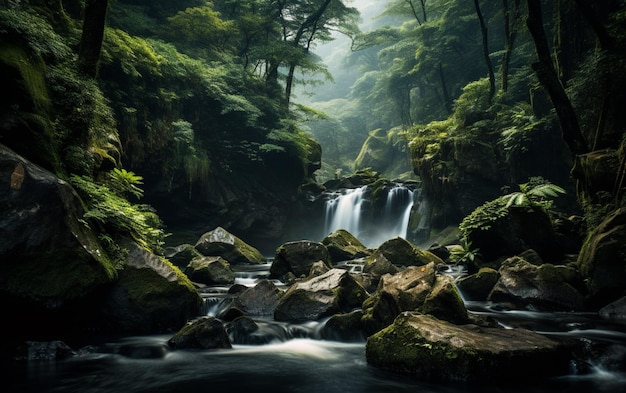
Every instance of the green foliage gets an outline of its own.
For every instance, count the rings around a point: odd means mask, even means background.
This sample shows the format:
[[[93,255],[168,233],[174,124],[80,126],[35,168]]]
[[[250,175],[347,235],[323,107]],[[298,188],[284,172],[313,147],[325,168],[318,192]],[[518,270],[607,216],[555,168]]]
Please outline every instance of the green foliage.
[[[155,252],[160,252],[163,244],[165,236],[161,228],[162,224],[158,216],[149,206],[133,204],[113,190],[110,185],[110,180],[103,184],[95,182],[92,178],[85,176],[75,176],[70,177],[70,182],[82,195],[87,205],[87,210],[84,216],[85,224],[91,227],[95,225],[101,227],[103,235],[113,239],[118,239],[123,236],[131,238],[144,247]],[[124,176],[137,182],[137,176],[128,173]]]
[[[465,242],[462,247],[455,247],[451,249],[451,254],[450,258],[455,264],[468,265],[474,263],[480,256],[480,249],[472,247],[471,242]]]
[[[38,15],[26,9],[9,8],[7,9],[0,9],[0,35],[6,38],[10,42],[20,43],[24,42],[34,55],[46,59],[60,59],[68,57],[72,52],[62,37],[58,35],[47,21]]]
[[[177,42],[184,43],[185,46],[190,45],[209,48],[220,51],[227,49],[231,40],[236,33],[236,27],[234,21],[227,21],[222,19],[220,13],[214,10],[212,2],[207,2],[204,6],[200,7],[187,8],[183,11],[179,11],[175,16],[168,18],[168,27],[169,35]]]
[[[126,194],[130,194],[139,199],[143,196],[143,190],[138,185],[143,185],[143,177],[125,169],[115,168],[107,174],[107,185],[112,192],[123,198]]]
[[[141,78],[142,74],[161,75],[160,66],[162,60],[151,45],[145,40],[141,38],[131,36],[127,32],[117,29],[106,29],[101,57],[101,62],[105,63],[118,63],[125,74],[135,78]]]
[[[487,202],[477,208],[469,215],[464,218],[459,226],[463,238],[467,239],[469,234],[473,231],[484,231],[489,230],[496,221],[503,219],[507,217],[511,208],[515,208],[524,207],[536,209],[550,209],[552,206],[552,198],[556,197],[560,194],[564,194],[565,190],[540,177],[529,178],[529,182],[520,185],[520,191],[508,194]]]
[[[562,188],[540,177],[533,177],[528,183],[520,184],[520,191],[509,194],[503,197],[507,201],[506,206],[507,208],[511,206],[523,206],[538,207],[546,209],[550,209],[552,207],[553,203],[552,199],[557,197],[561,194],[565,194],[567,192]]]
[[[504,197],[500,197],[493,200],[489,201],[478,207],[469,215],[465,217],[459,225],[460,230],[463,238],[466,240],[470,232],[477,230],[484,231],[489,230],[494,223],[499,220],[507,217],[508,213],[507,201]]]

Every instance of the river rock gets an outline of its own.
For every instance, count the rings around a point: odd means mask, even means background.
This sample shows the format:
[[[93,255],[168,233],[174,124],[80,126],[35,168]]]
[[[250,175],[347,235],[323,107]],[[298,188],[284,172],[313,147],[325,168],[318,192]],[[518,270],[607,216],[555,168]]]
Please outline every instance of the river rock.
[[[186,325],[171,338],[168,340],[168,344],[171,348],[178,349],[228,349],[233,348],[223,324],[215,318],[211,317],[202,317]]]
[[[205,256],[220,256],[232,264],[259,264],[265,262],[265,258],[260,251],[245,242],[227,231],[223,227],[218,227],[202,235],[195,245],[196,250]]]
[[[345,261],[357,259],[367,256],[370,253],[364,245],[355,237],[350,233],[343,229],[339,229],[328,235],[320,242],[328,248],[331,259],[336,263],[340,261]]]
[[[366,339],[366,334],[363,328],[362,318],[363,314],[363,310],[356,310],[343,314],[336,314],[330,317],[321,330],[320,333],[321,338],[327,340],[349,342],[362,342]]]
[[[376,293],[366,300],[363,304],[363,325],[366,332],[371,334],[389,325],[401,312],[417,310],[429,312],[456,322],[461,322],[467,320],[467,311],[460,296],[448,276],[438,276],[434,262],[427,265],[419,267],[410,267],[394,275],[387,274],[381,277]]]
[[[171,262],[175,265],[183,269],[188,266],[191,261],[196,258],[204,256],[196,250],[195,246],[188,244],[182,244],[174,247],[169,247],[165,248],[164,252],[164,256]]]
[[[364,273],[367,273],[377,277],[381,277],[385,274],[392,274],[398,273],[401,269],[392,263],[387,259],[382,251],[376,250],[373,254],[366,259],[366,263],[363,269]]]
[[[622,320],[626,321],[626,296],[625,296],[607,305],[599,310],[599,315],[605,318],[611,319]]]
[[[15,356],[15,360],[38,361],[42,361],[61,360],[71,358],[77,354],[63,341],[56,340],[54,341],[28,341],[20,345]]]
[[[261,280],[253,287],[247,289],[234,298],[232,306],[233,306],[241,310],[248,315],[259,316],[272,316],[279,302],[279,299],[282,294],[279,288],[277,288],[275,284],[269,280]]]
[[[275,278],[280,278],[289,273],[293,273],[297,277],[305,276],[309,274],[311,267],[315,262],[322,261],[330,267],[331,265],[331,259],[327,248],[322,243],[310,241],[295,241],[282,244],[276,251],[275,258],[270,268],[270,277]]]
[[[498,271],[492,268],[484,267],[478,270],[478,272],[458,280],[456,284],[458,289],[464,298],[466,300],[485,301],[493,289],[499,278],[499,274]]]
[[[140,334],[161,333],[177,330],[189,320],[199,315],[202,305],[202,300],[190,281],[179,269],[166,262],[160,257],[147,251],[132,242],[125,245],[129,250],[126,265],[120,270],[118,279],[103,293],[100,302],[91,305],[92,317],[92,330],[96,332]]]
[[[348,312],[360,307],[367,295],[365,290],[345,269],[331,269],[330,271],[320,276],[310,278],[305,281],[297,282],[288,289],[282,297],[274,313],[274,317],[277,321],[300,322],[315,320],[341,312]]]
[[[621,208],[609,214],[591,233],[585,242],[578,257],[578,263],[580,271],[587,283],[587,287],[594,303],[603,306],[625,295],[624,286],[626,279],[626,239],[626,208]]]
[[[568,374],[571,357],[571,347],[525,329],[507,329],[467,325],[459,326],[425,315],[413,312],[404,312],[390,326],[367,339],[366,348],[366,357],[369,364],[385,370],[415,375],[421,378],[438,381],[455,381],[475,383],[489,383],[500,382],[513,383],[517,378],[525,381]]]
[[[530,208],[523,206],[510,206],[506,215],[498,218],[490,224],[488,228],[477,228],[470,231],[467,235],[468,244],[471,243],[473,248],[479,249],[484,260],[488,262],[504,257],[509,257],[520,254],[530,248],[537,252],[544,261],[559,261],[563,255],[563,249],[560,244],[548,213],[540,208]]]
[[[386,241],[379,246],[376,251],[383,254],[391,263],[399,267],[410,266],[419,266],[426,265],[432,262],[439,264],[445,263],[438,257],[431,253],[431,252],[419,249],[408,241],[400,237],[396,237]]]
[[[9,322],[0,324],[0,333],[6,333],[15,338],[31,334],[43,339],[54,338],[58,333],[82,330],[84,326],[83,311],[90,305],[97,293],[116,278],[117,271],[98,241],[95,233],[82,222],[84,212],[83,203],[71,185],[0,144],[0,269],[0,296],[3,300],[3,320]],[[30,316],[37,315],[37,324],[32,324]]]
[[[230,265],[226,260],[218,256],[216,257],[202,257],[192,260],[186,268],[185,273],[193,282],[197,282],[208,285],[218,285],[233,284],[235,280],[235,274]]]
[[[570,267],[547,264],[536,266],[517,256],[508,259],[503,262],[499,271],[500,277],[487,299],[491,301],[509,303],[521,308],[531,306],[546,310],[567,311],[579,311],[584,309],[584,298],[575,287],[577,274]]]

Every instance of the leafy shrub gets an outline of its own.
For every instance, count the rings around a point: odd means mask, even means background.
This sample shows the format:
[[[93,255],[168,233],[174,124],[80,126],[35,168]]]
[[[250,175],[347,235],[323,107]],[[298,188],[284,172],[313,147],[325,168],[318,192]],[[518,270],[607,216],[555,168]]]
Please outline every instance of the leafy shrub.
[[[151,207],[147,205],[133,204],[112,190],[110,185],[98,183],[88,176],[75,176],[70,177],[70,183],[75,186],[86,202],[87,210],[84,216],[84,223],[91,227],[95,225],[102,227],[103,236],[115,239],[122,237],[130,237],[142,246],[154,252],[160,252],[165,238],[160,219]],[[130,172],[126,172],[127,176],[117,172],[122,176],[137,178]]]

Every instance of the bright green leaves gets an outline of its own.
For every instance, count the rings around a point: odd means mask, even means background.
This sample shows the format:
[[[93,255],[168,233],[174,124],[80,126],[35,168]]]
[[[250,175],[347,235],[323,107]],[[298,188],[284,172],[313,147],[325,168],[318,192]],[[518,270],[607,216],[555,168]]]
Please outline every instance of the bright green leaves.
[[[235,22],[222,19],[220,13],[213,9],[212,3],[207,2],[205,6],[189,8],[183,11],[178,12],[175,16],[168,18],[169,25],[168,26],[169,35],[177,42],[184,42],[196,46],[212,48],[213,50],[222,51],[228,49],[231,45],[232,38],[237,32]]]

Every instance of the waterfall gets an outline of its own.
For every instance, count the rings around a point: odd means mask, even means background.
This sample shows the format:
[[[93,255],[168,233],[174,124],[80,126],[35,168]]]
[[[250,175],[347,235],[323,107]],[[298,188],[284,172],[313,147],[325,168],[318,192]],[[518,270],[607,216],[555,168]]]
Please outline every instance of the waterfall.
[[[388,235],[391,237],[399,236],[403,238],[407,238],[407,232],[412,209],[414,204],[415,196],[413,191],[405,186],[397,185],[388,191],[385,207],[385,221],[390,223],[393,227],[388,231]]]
[[[348,231],[368,247],[376,247],[385,241],[398,236],[406,238],[415,199],[415,191],[402,184],[394,184],[385,188],[387,194],[383,204],[371,202],[371,191],[367,186],[330,193],[326,199],[324,211],[325,215],[325,227],[324,236],[341,228]]]
[[[344,229],[358,237],[360,231],[360,227],[363,199],[367,186],[354,189],[347,189],[340,192],[331,194],[331,197],[326,201],[325,208],[325,232],[327,234],[339,229]]]

